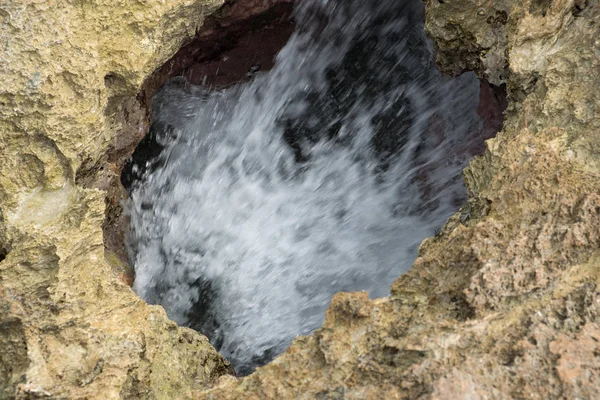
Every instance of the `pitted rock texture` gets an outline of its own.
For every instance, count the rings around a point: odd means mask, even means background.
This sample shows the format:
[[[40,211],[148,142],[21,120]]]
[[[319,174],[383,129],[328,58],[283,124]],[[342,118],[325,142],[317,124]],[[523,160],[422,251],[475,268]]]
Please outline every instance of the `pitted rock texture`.
[[[0,73],[0,398],[181,398],[209,384],[216,377],[231,370],[204,337],[191,330],[175,326],[160,307],[145,305],[122,280],[128,271],[116,255],[104,250],[102,227],[105,217],[105,191],[119,180],[118,163],[128,156],[120,153],[140,139],[145,131],[146,117],[136,99],[144,80],[194,35],[206,16],[219,8],[222,0],[118,1],[82,1],[10,0],[0,3],[0,40],[1,44]]]
[[[471,200],[445,224],[437,236],[423,241],[413,268],[394,283],[389,298],[370,300],[365,293],[344,293],[334,296],[323,327],[310,336],[297,338],[287,352],[243,380],[223,376],[211,390],[194,392],[197,399],[251,399],[274,398],[325,399],[500,399],[531,398],[535,399],[600,398],[600,60],[600,6],[597,0],[540,0],[483,2],[470,0],[428,0],[426,28],[436,44],[441,69],[452,74],[472,69],[493,85],[506,84],[509,102],[503,130],[487,143],[487,150],[464,171]]]
[[[143,305],[117,274],[119,258],[105,253],[102,238],[105,192],[117,172],[124,141],[137,141],[131,131],[145,132],[146,121],[135,96],[145,78],[169,58],[219,4],[208,0],[59,2],[16,0],[0,5],[2,49],[0,87],[0,398],[276,398],[345,399],[382,398],[486,399],[519,398],[600,398],[600,296],[600,90],[600,8],[597,0],[507,0],[492,2],[469,0],[434,0],[427,3],[427,29],[437,45],[440,68],[454,74],[471,68],[493,85],[506,84],[509,102],[503,129],[465,172],[471,200],[434,237],[423,242],[413,269],[396,281],[389,298],[370,300],[365,293],[344,293],[334,296],[323,327],[310,336],[297,338],[287,352],[243,380],[225,375],[230,368],[202,336],[169,322],[161,308]]]

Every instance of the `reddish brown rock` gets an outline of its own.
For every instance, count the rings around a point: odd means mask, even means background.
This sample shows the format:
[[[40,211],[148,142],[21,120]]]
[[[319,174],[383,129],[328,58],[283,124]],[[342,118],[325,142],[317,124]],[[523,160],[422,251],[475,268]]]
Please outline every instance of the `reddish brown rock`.
[[[187,83],[218,89],[246,80],[253,72],[269,70],[273,66],[276,55],[287,42],[294,29],[294,23],[292,18],[293,0],[240,0],[227,2],[216,15],[209,17],[194,39],[183,47],[146,81],[142,94],[148,102],[155,90],[160,87],[170,78],[183,77]]]

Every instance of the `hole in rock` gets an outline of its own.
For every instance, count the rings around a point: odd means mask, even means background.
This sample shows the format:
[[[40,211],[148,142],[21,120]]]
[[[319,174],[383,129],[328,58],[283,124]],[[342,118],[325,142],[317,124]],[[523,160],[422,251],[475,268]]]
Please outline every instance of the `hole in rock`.
[[[208,51],[203,38],[180,51],[183,60],[172,59],[149,84],[159,89],[152,98],[153,126],[123,171],[122,180],[131,195],[126,210],[131,222],[127,249],[136,273],[134,290],[150,303],[163,305],[172,319],[206,334],[218,350],[232,362],[238,374],[246,374],[285,350],[294,336],[307,334],[320,326],[332,295],[337,292],[367,290],[372,297],[387,296],[392,281],[412,266],[420,241],[434,233],[467,199],[461,173],[470,158],[483,150],[483,141],[502,128],[503,90],[478,81],[472,72],[453,79],[441,75],[435,66],[432,45],[423,32],[424,6],[418,1],[307,0],[296,4],[291,22],[273,10],[257,24],[238,29],[228,29]],[[280,45],[275,64],[268,60]],[[174,68],[180,76],[167,82]]]

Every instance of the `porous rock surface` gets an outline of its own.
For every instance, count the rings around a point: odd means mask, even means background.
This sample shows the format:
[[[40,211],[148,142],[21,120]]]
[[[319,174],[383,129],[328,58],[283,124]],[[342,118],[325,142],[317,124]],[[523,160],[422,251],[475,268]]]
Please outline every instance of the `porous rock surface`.
[[[426,28],[436,44],[439,67],[452,74],[472,69],[494,85],[507,85],[509,103],[502,132],[487,142],[487,150],[464,171],[471,200],[445,224],[438,236],[423,241],[413,268],[395,281],[389,298],[370,300],[365,293],[340,293],[333,298],[323,327],[308,337],[298,337],[284,355],[244,379],[223,376],[213,389],[194,393],[200,399],[275,398],[323,399],[576,399],[600,398],[600,7],[598,0],[497,0],[428,0]]]
[[[17,398],[182,398],[210,383],[217,376],[231,369],[203,336],[169,321],[162,307],[146,305],[122,280],[128,273],[117,255],[104,251],[102,226],[105,218],[106,190],[118,182],[118,154],[144,135],[147,117],[135,98],[144,80],[179,49],[184,41],[194,36],[204,17],[217,9],[223,0],[94,0],[8,0],[0,3],[0,239],[0,399]]]
[[[0,5],[2,48],[0,83],[0,357],[0,397],[40,398],[183,398],[222,399],[245,398],[367,399],[398,398],[471,399],[534,398],[600,398],[600,133],[600,7],[597,0],[428,0],[426,28],[436,43],[439,67],[452,74],[471,69],[494,85],[506,84],[509,102],[503,130],[464,171],[471,199],[433,238],[424,240],[413,268],[394,283],[391,296],[371,301],[365,293],[344,293],[334,296],[323,327],[310,336],[297,338],[284,354],[246,378],[228,376],[228,365],[200,335],[169,322],[161,308],[144,305],[115,272],[119,257],[105,252],[102,239],[105,194],[114,173],[120,141],[137,140],[130,132],[146,130],[135,95],[145,78],[174,53],[219,1],[204,0],[60,2],[14,0]]]

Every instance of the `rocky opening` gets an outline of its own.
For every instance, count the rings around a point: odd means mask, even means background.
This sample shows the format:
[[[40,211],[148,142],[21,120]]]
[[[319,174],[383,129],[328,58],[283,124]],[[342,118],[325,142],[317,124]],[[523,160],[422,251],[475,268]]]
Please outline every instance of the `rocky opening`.
[[[129,223],[122,211],[122,204],[128,197],[128,190],[133,180],[140,177],[131,171],[133,165],[142,165],[157,155],[160,147],[155,140],[152,127],[152,99],[157,90],[170,80],[174,79],[187,85],[201,83],[216,90],[248,79],[247,72],[258,65],[263,72],[273,65],[275,55],[287,41],[294,28],[292,14],[294,1],[287,0],[259,1],[251,0],[225,1],[219,11],[208,17],[192,41],[184,43],[181,49],[145,80],[144,84],[136,97],[123,96],[122,78],[111,73],[105,76],[105,85],[111,98],[105,113],[113,122],[116,140],[109,149],[104,159],[89,164],[85,163],[78,171],[76,182],[85,187],[96,187],[107,191],[105,220],[102,227],[105,247],[114,272],[128,285],[132,285],[135,271],[128,265],[129,261],[125,249],[125,232]]]
[[[386,296],[391,281],[410,266],[419,243],[459,207],[465,197],[459,170],[502,125],[503,91],[468,75],[452,80],[442,77],[433,64],[433,53],[422,29],[422,5],[411,1],[366,5],[359,1],[331,4],[314,1],[303,4],[295,14],[297,35],[286,45],[272,72],[255,74],[271,65],[252,56],[238,63],[235,56],[257,52],[251,45],[245,53],[231,43],[256,43],[257,35],[243,41],[240,29],[226,30],[215,52],[202,53],[201,40],[181,50],[146,86],[146,102],[174,71],[183,77],[169,83],[154,98],[155,113],[152,128],[123,172],[122,181],[133,196],[128,208],[132,219],[131,259],[138,273],[135,290],[149,302],[164,305],[172,319],[206,333],[217,348],[232,361],[238,373],[245,374],[279,354],[296,334],[305,334],[319,326],[330,295],[339,290],[368,290],[374,296]],[[289,3],[282,3],[254,20],[258,28],[275,17],[273,51],[292,30]],[[222,90],[239,80],[250,80],[246,84]],[[278,285],[284,288],[277,293],[267,292]],[[250,231],[252,239],[238,234]],[[278,247],[283,240],[294,245]],[[260,57],[273,57],[270,50]]]

